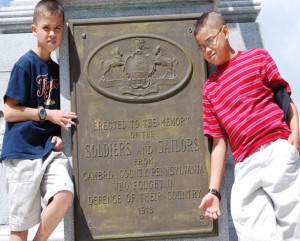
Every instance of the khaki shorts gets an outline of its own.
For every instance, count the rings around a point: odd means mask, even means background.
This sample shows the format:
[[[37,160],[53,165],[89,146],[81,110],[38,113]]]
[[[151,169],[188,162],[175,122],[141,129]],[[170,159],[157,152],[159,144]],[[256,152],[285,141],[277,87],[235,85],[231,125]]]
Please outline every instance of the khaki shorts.
[[[57,192],[65,190],[72,192],[74,196],[74,187],[68,169],[68,160],[62,152],[51,152],[47,157],[33,160],[3,160],[3,162],[6,167],[6,189],[8,194],[9,200],[10,215],[9,219],[11,231],[20,231],[27,230],[40,222],[42,207],[42,205],[46,207],[49,201]]]

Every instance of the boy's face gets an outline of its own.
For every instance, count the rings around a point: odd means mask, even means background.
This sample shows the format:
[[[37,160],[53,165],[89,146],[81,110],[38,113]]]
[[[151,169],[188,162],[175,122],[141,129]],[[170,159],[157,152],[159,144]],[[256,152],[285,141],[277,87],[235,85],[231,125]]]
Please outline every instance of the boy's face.
[[[64,21],[62,16],[57,14],[53,15],[47,14],[48,13],[43,13],[42,15],[38,17],[37,24],[33,24],[32,27],[32,31],[34,35],[37,39],[37,46],[39,53],[43,59],[43,57],[50,57],[51,52],[52,52],[58,48],[62,40],[64,31]]]
[[[227,49],[228,30],[226,25],[221,26],[223,27],[218,28],[202,27],[198,33],[195,37],[197,43],[199,48],[199,50],[203,55],[203,56],[208,62],[213,64],[216,65],[221,65],[228,61],[228,53]]]

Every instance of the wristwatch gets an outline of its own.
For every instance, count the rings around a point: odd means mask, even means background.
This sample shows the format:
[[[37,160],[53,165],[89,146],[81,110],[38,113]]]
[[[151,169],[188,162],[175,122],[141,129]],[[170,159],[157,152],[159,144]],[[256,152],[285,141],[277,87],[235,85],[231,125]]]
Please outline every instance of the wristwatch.
[[[45,121],[47,114],[47,113],[43,106],[39,106],[38,109],[38,114],[40,123],[43,124]]]
[[[210,193],[216,196],[216,198],[217,196],[220,202],[221,200],[221,194],[215,189],[209,188],[208,191],[208,193]]]

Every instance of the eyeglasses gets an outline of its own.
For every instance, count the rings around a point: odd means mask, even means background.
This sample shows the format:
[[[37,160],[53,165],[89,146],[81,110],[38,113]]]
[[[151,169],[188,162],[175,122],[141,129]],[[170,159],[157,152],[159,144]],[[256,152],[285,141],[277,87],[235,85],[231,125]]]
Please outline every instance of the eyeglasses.
[[[205,45],[198,45],[198,50],[202,51],[200,52],[205,52],[205,51],[207,47],[209,48],[213,47],[216,43],[216,39],[218,38],[216,38],[223,28],[223,26],[222,26],[219,31],[218,31],[216,35],[209,37],[206,41]]]

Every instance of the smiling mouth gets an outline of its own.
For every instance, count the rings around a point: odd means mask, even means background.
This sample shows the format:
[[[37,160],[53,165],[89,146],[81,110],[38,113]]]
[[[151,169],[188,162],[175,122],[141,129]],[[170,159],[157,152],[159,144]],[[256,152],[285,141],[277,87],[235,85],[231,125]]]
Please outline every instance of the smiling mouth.
[[[215,53],[214,53],[210,55],[209,58],[211,58],[215,56]]]

